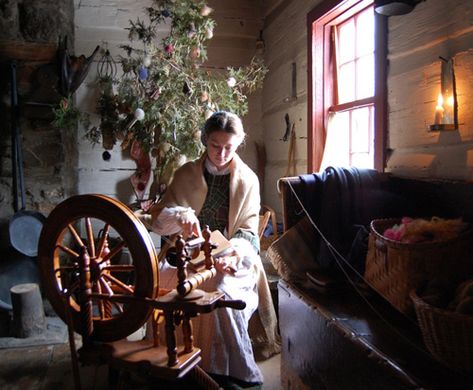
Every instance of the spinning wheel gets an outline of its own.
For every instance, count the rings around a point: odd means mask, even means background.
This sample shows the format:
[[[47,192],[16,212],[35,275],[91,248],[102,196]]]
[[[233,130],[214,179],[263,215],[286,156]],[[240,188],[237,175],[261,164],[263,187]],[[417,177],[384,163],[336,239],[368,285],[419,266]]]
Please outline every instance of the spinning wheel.
[[[74,329],[82,334],[84,328],[81,324],[80,285],[79,274],[80,260],[85,254],[90,261],[90,284],[92,293],[112,295],[116,294],[155,299],[158,289],[158,280],[157,257],[153,244],[146,228],[127,206],[116,200],[102,195],[79,195],[70,198],[58,205],[50,214],[44,224],[40,238],[38,251],[43,287],[56,313],[66,322],[67,312],[71,313]],[[92,308],[93,338],[99,341],[113,341],[125,338],[144,324],[152,310],[151,306],[137,300],[129,304],[97,299],[92,299]]]

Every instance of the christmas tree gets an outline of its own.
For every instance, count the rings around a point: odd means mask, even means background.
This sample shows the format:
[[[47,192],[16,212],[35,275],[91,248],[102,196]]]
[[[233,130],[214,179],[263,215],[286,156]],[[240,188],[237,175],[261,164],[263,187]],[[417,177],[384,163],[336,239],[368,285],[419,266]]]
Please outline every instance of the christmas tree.
[[[99,61],[99,78],[100,96],[98,100],[97,109],[101,119],[99,125],[88,129],[87,136],[92,142],[102,142],[104,149],[111,149],[118,143],[122,149],[130,148],[130,154],[137,164],[137,171],[131,180],[138,198],[142,197],[154,167],[154,188],[157,196],[163,192],[175,169],[188,159],[197,158],[201,153],[203,147],[200,140],[200,127],[214,111],[227,110],[242,116],[248,112],[247,95],[261,86],[267,70],[261,60],[255,57],[248,66],[239,68],[228,68],[223,72],[207,70],[203,64],[207,60],[206,43],[213,35],[215,22],[210,16],[213,10],[203,1],[187,0],[154,0],[151,7],[146,8],[147,21],[141,20],[131,21],[127,30],[130,43],[122,46],[124,53],[117,62],[122,71],[118,78],[114,68],[115,64],[108,53]],[[158,38],[158,32],[163,23],[170,27],[169,33],[163,38]]]

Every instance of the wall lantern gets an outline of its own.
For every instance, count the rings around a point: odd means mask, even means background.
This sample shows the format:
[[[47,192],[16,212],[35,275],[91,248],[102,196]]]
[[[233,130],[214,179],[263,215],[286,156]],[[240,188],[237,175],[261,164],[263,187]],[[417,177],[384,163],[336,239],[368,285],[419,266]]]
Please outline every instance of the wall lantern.
[[[430,131],[458,130],[458,114],[457,99],[454,69],[453,58],[447,59],[440,57],[441,61],[441,87],[440,92],[437,98],[437,102],[435,108],[434,123],[430,127]]]
[[[411,12],[414,8],[421,0],[375,0],[375,11],[379,14],[386,16],[390,16],[403,15]]]

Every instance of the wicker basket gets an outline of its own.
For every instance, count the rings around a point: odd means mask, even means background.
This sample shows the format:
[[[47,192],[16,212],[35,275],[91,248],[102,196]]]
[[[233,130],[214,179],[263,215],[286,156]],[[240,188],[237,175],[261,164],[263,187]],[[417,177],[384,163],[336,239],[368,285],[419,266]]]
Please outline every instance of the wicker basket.
[[[416,290],[412,290],[410,296],[413,302],[419,325],[426,347],[436,359],[453,369],[463,371],[473,371],[473,315],[460,314],[450,310],[444,310],[430,305],[419,297]]]
[[[402,313],[410,315],[414,314],[412,301],[409,296],[410,291],[421,286],[424,281],[435,279],[440,279],[455,283],[469,275],[473,275],[473,229],[469,229],[455,238],[450,240],[421,243],[404,243],[388,239],[382,235],[385,229],[399,223],[400,219],[378,219],[372,221],[367,254],[365,272],[365,279],[367,283]]]

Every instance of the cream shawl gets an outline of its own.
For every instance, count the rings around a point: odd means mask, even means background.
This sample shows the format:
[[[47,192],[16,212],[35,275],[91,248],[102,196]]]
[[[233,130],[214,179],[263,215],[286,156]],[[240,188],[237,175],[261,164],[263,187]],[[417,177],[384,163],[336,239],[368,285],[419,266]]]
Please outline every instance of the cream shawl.
[[[255,174],[236,154],[230,164],[230,188],[229,211],[229,226],[227,227],[229,238],[233,236],[238,229],[249,231],[256,235],[258,234],[259,213],[260,207],[259,180]],[[205,153],[202,157],[196,160],[186,163],[175,172],[173,179],[166,192],[163,198],[156,206],[151,209],[152,220],[156,219],[163,208],[175,206],[191,207],[198,216],[203,206],[206,196],[208,188],[204,177],[204,163],[207,156]]]

